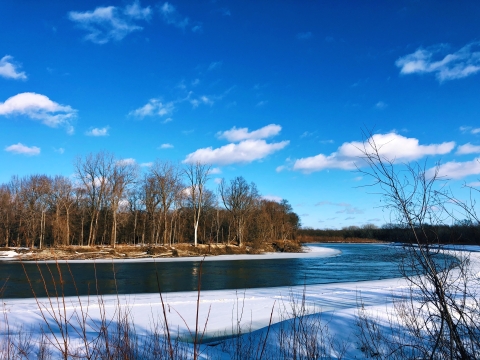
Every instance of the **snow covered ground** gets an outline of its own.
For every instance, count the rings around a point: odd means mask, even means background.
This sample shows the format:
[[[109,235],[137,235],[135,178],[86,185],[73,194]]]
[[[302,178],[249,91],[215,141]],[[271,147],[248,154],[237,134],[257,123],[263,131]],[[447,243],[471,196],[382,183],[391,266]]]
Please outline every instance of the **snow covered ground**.
[[[308,309],[313,313],[322,313],[322,319],[328,322],[329,332],[338,340],[348,343],[346,358],[351,359],[364,357],[358,346],[355,326],[357,309],[360,297],[369,312],[383,318],[392,312],[392,296],[401,296],[402,291],[409,287],[405,279],[389,279],[384,280],[289,287],[248,289],[242,290],[202,291],[200,295],[199,322],[202,329],[206,322],[206,333],[205,338],[210,339],[235,333],[239,326],[245,331],[257,331],[258,335],[265,334],[272,314],[272,323],[271,334],[280,326],[279,321],[284,320],[291,307],[292,298],[299,302],[304,295]],[[135,324],[137,334],[148,334],[152,328],[152,319],[163,319],[162,307],[159,294],[132,294],[116,296],[68,297],[65,304],[58,307],[55,298],[52,306],[47,299],[39,299],[40,306],[35,299],[12,299],[4,300],[3,310],[8,315],[9,332],[24,331],[39,335],[41,327],[45,328],[44,315],[51,324],[53,309],[73,320],[75,311],[79,312],[79,303],[88,311],[89,321],[93,324],[101,318],[101,310],[105,310],[108,318],[114,318],[120,302],[121,308],[128,310]],[[167,311],[167,318],[171,329],[180,333],[183,339],[190,340],[188,328],[194,331],[198,292],[178,292],[162,294]],[[333,256],[339,253],[326,248],[310,247],[311,251],[297,256]],[[210,348],[201,355],[207,358],[222,358],[221,349]],[[480,252],[471,252],[471,260],[476,272],[480,272]],[[0,330],[5,337],[5,321],[0,320]],[[291,254],[261,255],[267,257],[291,256]],[[268,342],[275,347],[275,337],[271,335]],[[219,256],[208,260],[219,260],[232,256]],[[478,251],[478,246],[468,250]],[[243,259],[252,257],[244,254]],[[43,313],[39,310],[39,306],[44,309]],[[233,258],[240,257],[234,254]]]

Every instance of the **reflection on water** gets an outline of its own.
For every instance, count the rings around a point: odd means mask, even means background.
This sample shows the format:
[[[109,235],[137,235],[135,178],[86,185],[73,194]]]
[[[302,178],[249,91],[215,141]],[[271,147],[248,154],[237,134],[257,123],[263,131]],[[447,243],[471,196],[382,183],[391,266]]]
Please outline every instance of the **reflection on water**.
[[[21,264],[13,262],[0,262],[0,287],[8,277],[8,282],[2,297],[6,298],[32,297],[32,289],[38,298],[46,295],[42,275],[46,282],[49,295],[56,296],[55,288],[59,296],[81,295],[142,293],[188,291],[197,290],[199,268],[200,262],[193,262],[97,263],[47,264],[23,263],[31,283],[30,287]],[[327,258],[314,258],[217,261],[204,262],[202,267],[201,288],[205,290],[232,289],[303,285],[342,282],[350,282],[400,277],[398,263],[404,253],[401,247],[373,244],[329,244],[324,247],[334,248],[342,251],[341,255]]]

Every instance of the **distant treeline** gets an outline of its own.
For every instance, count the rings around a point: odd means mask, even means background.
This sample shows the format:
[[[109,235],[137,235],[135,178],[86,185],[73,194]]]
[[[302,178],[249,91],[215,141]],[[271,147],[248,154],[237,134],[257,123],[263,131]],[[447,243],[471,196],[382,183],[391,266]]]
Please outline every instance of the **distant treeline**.
[[[255,183],[250,183],[240,176],[229,181],[221,180],[215,188],[207,189],[206,184],[212,174],[210,167],[200,163],[181,165],[159,160],[143,171],[131,160],[121,160],[106,151],[77,158],[74,163],[75,177],[53,176],[38,174],[23,177],[13,176],[9,182],[0,185],[0,246],[49,247],[75,245],[112,245],[118,244],[171,245],[178,243],[208,244],[225,243],[258,247],[269,241],[294,239],[300,224],[299,218],[286,200],[277,202],[265,199],[258,193]]]
[[[378,227],[372,224],[368,224],[362,227],[354,226],[345,227],[339,230],[329,229],[318,229],[304,228],[299,230],[297,237],[301,242],[303,238],[307,238],[311,241],[314,240],[321,241],[330,238],[340,238],[347,239],[351,238],[362,239],[371,239],[388,242],[400,242],[405,243],[416,242],[411,228],[397,224],[386,224],[382,227]],[[416,232],[425,231],[430,243],[455,244],[476,245],[480,245],[480,225],[465,220],[460,221],[453,225],[424,225],[415,229]]]

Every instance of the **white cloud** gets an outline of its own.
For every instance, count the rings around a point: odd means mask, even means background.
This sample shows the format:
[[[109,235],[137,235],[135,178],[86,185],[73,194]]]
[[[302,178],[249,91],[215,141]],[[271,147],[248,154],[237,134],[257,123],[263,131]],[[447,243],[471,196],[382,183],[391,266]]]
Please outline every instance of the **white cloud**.
[[[132,158],[127,158],[119,160],[117,162],[118,165],[132,165],[136,164],[136,160]]]
[[[168,143],[165,143],[163,144],[158,148],[163,149],[169,149],[174,147],[173,145]]]
[[[190,21],[188,17],[181,16],[174,6],[167,2],[165,2],[160,8],[160,12],[162,15],[163,19],[167,24],[172,25],[179,28],[184,29],[189,25]],[[194,32],[199,30],[197,28]]]
[[[20,154],[30,156],[40,155],[41,149],[38,147],[34,146],[30,147],[24,145],[20,143],[12,145],[11,145],[5,148],[5,151],[10,152],[16,154]]]
[[[413,53],[399,58],[395,63],[400,69],[400,74],[429,73],[434,73],[438,81],[442,82],[444,81],[464,78],[474,74],[480,71],[480,50],[478,50],[480,42],[471,42],[455,52],[451,53],[447,53],[448,46],[444,45],[436,45],[424,49],[420,48]]]
[[[470,131],[472,134],[476,134],[480,133],[480,128],[475,128]]]
[[[222,132],[217,133],[217,137],[224,138],[229,141],[234,142],[250,139],[262,139],[267,138],[278,135],[282,128],[280,125],[270,124],[257,130],[249,132],[249,128],[239,128],[233,127],[232,129]]]
[[[59,149],[54,148],[54,151],[59,153],[60,154],[64,154],[65,150],[64,148],[57,148]]]
[[[221,169],[217,167],[210,169],[209,174],[218,174],[222,173]]]
[[[160,99],[154,98],[150,99],[148,103],[142,107],[130,112],[130,116],[131,115],[141,118],[148,116],[158,116],[162,117],[164,116],[171,115],[175,109],[174,102],[163,103]],[[164,122],[168,122],[169,117]],[[171,117],[170,120],[171,122]]]
[[[380,101],[375,104],[375,108],[379,110],[382,110],[388,107],[388,106],[385,102],[381,101]]]
[[[15,64],[13,61],[13,57],[8,55],[7,55],[0,59],[0,76],[8,79],[25,80],[27,79],[25,72],[19,72],[18,69],[19,65]]]
[[[164,124],[168,123],[169,122],[173,121],[174,120],[170,117],[168,118],[167,118],[163,121],[161,122]]]
[[[480,158],[476,158],[470,161],[464,162],[455,162],[457,161],[448,162],[439,166],[437,176],[452,179],[461,179],[466,177],[470,175],[476,175],[480,174]],[[433,177],[433,176],[437,170],[437,168],[434,167],[426,171],[426,177]]]
[[[262,199],[270,201],[273,201],[279,203],[283,200],[283,198],[278,196],[272,195],[266,195],[262,196]]]
[[[81,28],[88,32],[84,39],[99,44],[104,44],[112,40],[118,41],[122,40],[125,36],[134,31],[138,31],[143,29],[143,27],[136,25],[134,21],[143,20],[149,20],[152,13],[151,7],[142,8],[138,0],[122,9],[114,6],[102,7],[97,7],[95,10],[82,12],[72,11],[68,13],[69,19],[77,24]]]
[[[94,128],[90,130],[85,133],[87,136],[91,136],[98,137],[106,136],[110,135],[108,133],[109,128],[107,125],[106,127],[100,128]]]
[[[474,181],[476,182],[471,182],[466,184],[466,186],[471,187],[480,187],[480,181]]]
[[[287,167],[283,165],[276,167],[276,172],[282,172],[282,171],[287,169]]]
[[[471,143],[467,143],[458,147],[456,154],[463,155],[463,154],[467,154],[480,153],[480,146],[476,145],[472,145]]]
[[[221,183],[223,179],[221,178],[215,178],[214,181],[216,184],[220,184]]]
[[[356,141],[342,144],[337,150],[329,155],[319,154],[315,156],[299,159],[295,161],[293,169],[307,173],[329,169],[355,170],[357,166],[362,166],[364,163],[362,159],[364,146],[367,152],[371,152],[372,148],[369,146],[369,142],[374,142],[379,149],[379,153],[383,158],[394,161],[410,161],[418,159],[428,155],[437,155],[449,153],[455,146],[455,142],[445,142],[440,144],[420,145],[418,139],[405,137],[395,133],[389,133],[385,134],[375,134],[364,143]]]
[[[139,167],[152,167],[154,163],[152,162],[147,162],[145,163],[138,164],[141,166]]]
[[[4,103],[0,103],[0,116],[14,116],[23,115],[35,120],[39,120],[44,124],[51,127],[65,126],[68,132],[73,132],[73,128],[69,121],[76,116],[76,111],[69,106],[59,104],[49,99],[47,96],[35,93],[26,92],[18,94],[7,99]]]
[[[297,34],[297,39],[301,40],[305,40],[309,39],[313,37],[313,34],[310,32],[301,32]]]
[[[263,158],[277,151],[282,149],[289,144],[289,141],[284,141],[276,143],[268,143],[264,140],[259,140],[249,139],[236,144],[228,144],[219,148],[214,149],[211,147],[199,149],[188,155],[184,161],[184,163],[192,163],[201,162],[199,163],[226,165],[236,163],[249,163]]]

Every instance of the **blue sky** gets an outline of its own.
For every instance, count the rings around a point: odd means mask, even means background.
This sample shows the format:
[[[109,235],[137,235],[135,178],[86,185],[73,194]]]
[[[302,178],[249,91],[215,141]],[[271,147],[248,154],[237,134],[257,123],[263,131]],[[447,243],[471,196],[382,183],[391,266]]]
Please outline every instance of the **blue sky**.
[[[429,168],[440,162],[440,174],[449,178],[449,186],[462,197],[462,184],[479,185],[480,171],[480,102],[480,2],[467,0],[460,6],[449,1],[197,1],[77,1],[7,0],[0,2],[0,181],[5,182],[12,176],[38,173],[72,175],[74,157],[102,150],[112,151],[119,159],[133,159],[144,169],[157,158],[176,162],[203,161],[215,168],[209,187],[215,189],[215,179],[241,176],[256,183],[264,197],[288,199],[306,227],[331,228],[369,223],[380,225],[390,220],[380,209],[380,197],[363,186],[370,182],[354,170],[358,160],[354,145],[362,141],[362,128],[374,131],[377,142],[389,144],[384,153],[400,162],[426,161]]]

